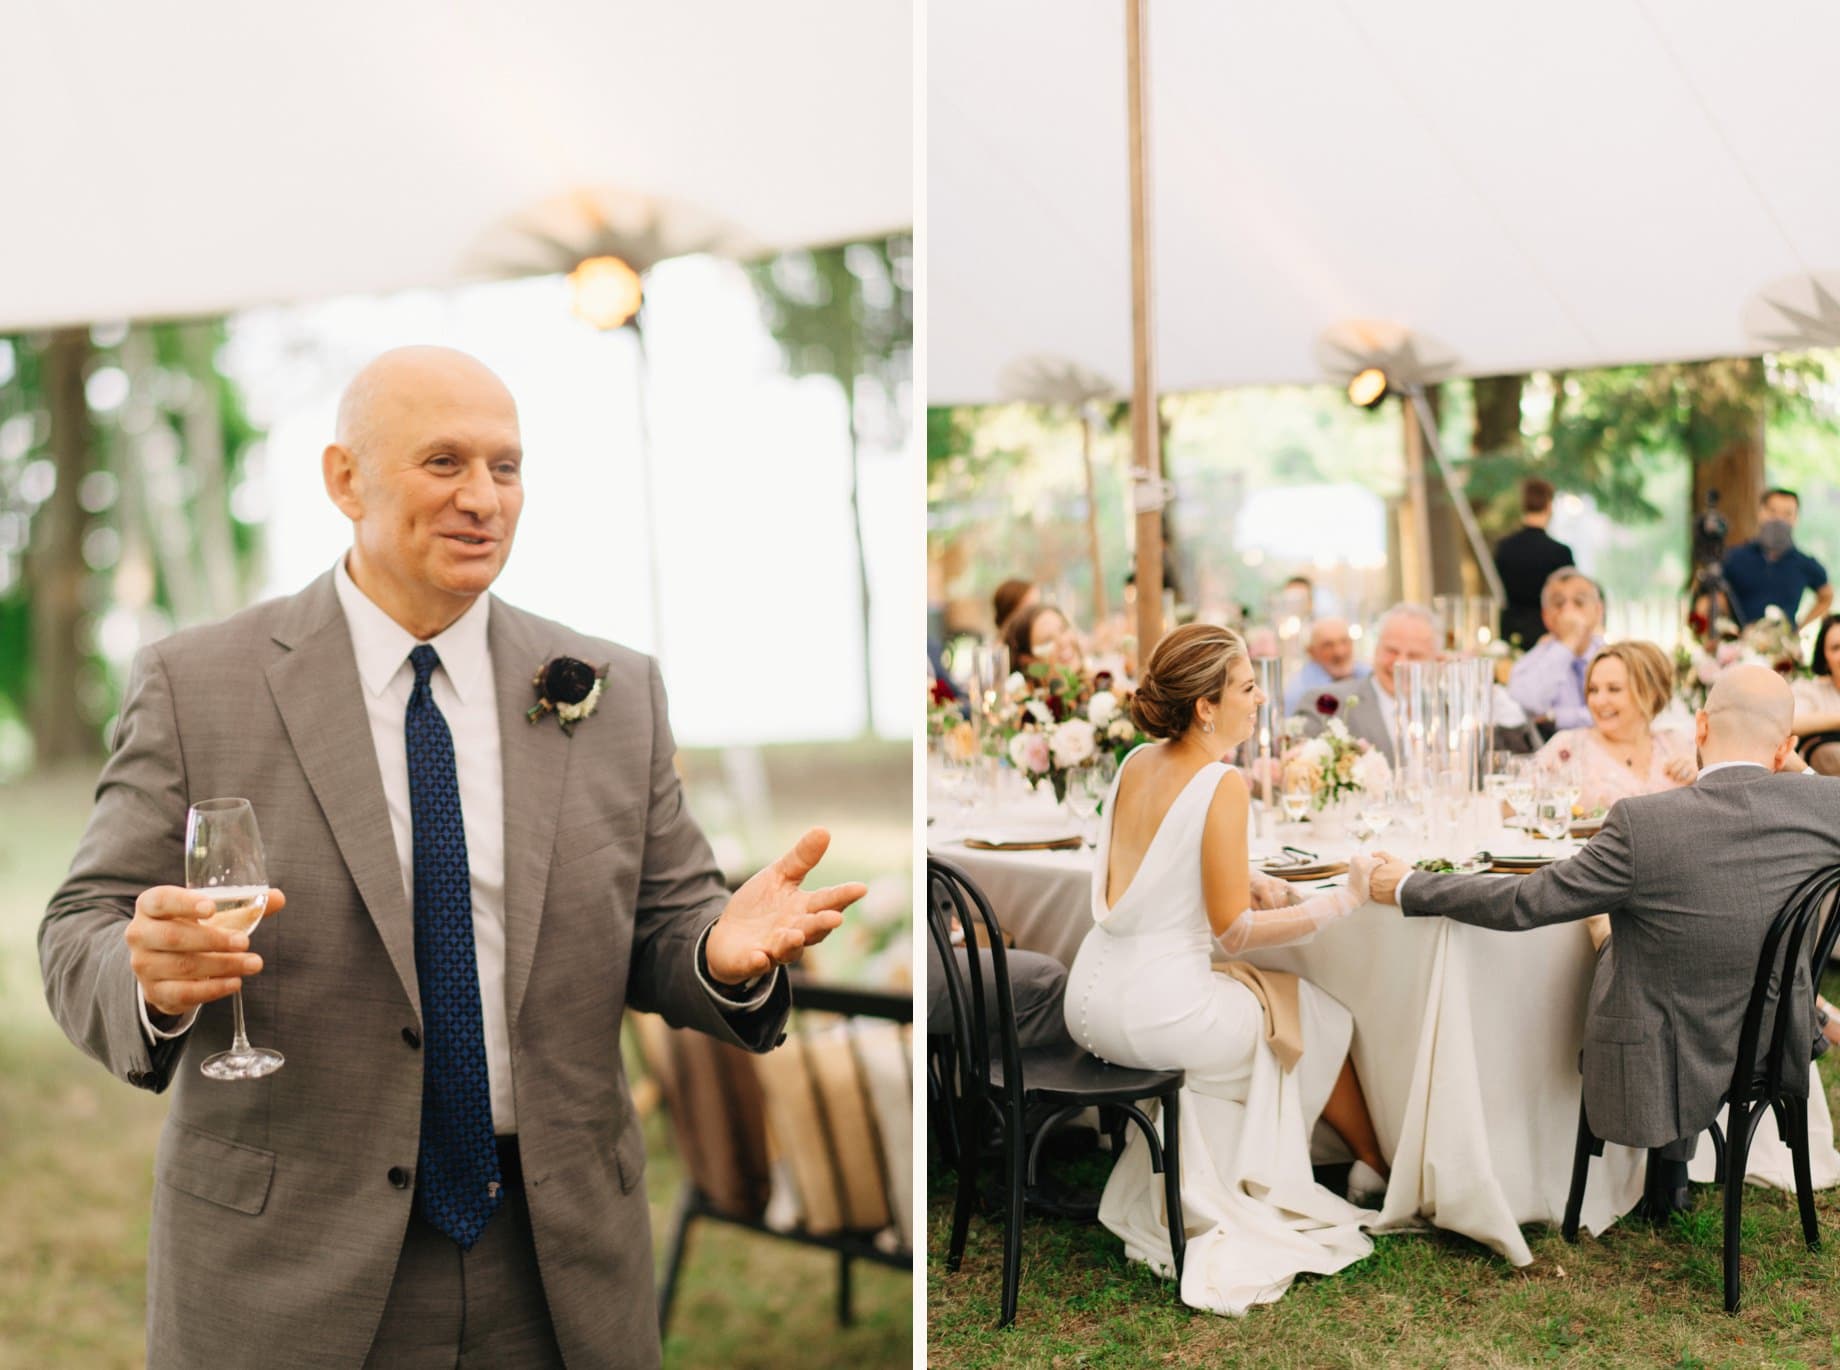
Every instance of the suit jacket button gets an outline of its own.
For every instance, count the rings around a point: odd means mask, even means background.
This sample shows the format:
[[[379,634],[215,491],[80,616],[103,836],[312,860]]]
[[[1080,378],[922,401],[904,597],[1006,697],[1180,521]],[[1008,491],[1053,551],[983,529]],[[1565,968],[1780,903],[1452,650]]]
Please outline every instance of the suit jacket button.
[[[402,1038],[410,1048],[419,1048],[421,1044],[421,1037],[418,1031],[412,1026],[407,1026],[402,1029]]]
[[[387,1177],[391,1185],[399,1189],[407,1188],[410,1181],[409,1173],[403,1168],[399,1166],[394,1166],[389,1169]]]

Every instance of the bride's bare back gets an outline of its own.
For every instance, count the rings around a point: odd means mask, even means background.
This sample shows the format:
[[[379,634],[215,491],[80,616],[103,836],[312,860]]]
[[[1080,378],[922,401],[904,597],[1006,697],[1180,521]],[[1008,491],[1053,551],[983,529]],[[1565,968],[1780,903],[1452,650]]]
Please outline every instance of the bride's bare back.
[[[1112,910],[1130,887],[1173,805],[1210,761],[1203,753],[1175,742],[1161,742],[1135,752],[1121,773],[1112,816],[1106,877],[1106,908]],[[1217,933],[1225,929],[1247,907],[1246,791],[1236,772],[1227,771],[1210,801],[1200,853],[1209,918]]]

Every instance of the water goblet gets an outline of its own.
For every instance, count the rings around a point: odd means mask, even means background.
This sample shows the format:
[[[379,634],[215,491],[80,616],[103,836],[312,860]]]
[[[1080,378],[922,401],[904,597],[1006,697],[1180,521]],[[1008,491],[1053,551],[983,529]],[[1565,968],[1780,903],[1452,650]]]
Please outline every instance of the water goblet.
[[[263,917],[269,892],[263,849],[252,806],[245,798],[211,799],[192,805],[188,813],[185,849],[186,888],[200,891],[214,904],[214,911],[202,920],[206,925],[249,934]],[[233,995],[234,1033],[231,1049],[208,1056],[200,1065],[201,1073],[216,1080],[234,1081],[261,1078],[281,1068],[285,1059],[278,1050],[252,1047],[247,1038],[241,987]]]

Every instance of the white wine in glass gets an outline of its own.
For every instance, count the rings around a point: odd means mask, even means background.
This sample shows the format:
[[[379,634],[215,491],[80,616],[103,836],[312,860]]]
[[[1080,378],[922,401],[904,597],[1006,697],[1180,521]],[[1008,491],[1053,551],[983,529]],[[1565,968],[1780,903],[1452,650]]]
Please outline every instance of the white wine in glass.
[[[263,848],[252,807],[244,798],[206,800],[192,806],[188,814],[186,837],[186,885],[212,901],[215,910],[200,921],[228,931],[250,933],[264,915],[268,894]],[[205,1076],[220,1080],[244,1080],[264,1077],[284,1065],[284,1056],[274,1049],[252,1047],[247,1039],[240,987],[233,996],[234,1036],[231,1049],[208,1056],[199,1066]]]
[[[1301,823],[1308,812],[1313,798],[1312,792],[1308,789],[1296,789],[1288,788],[1282,791],[1282,804],[1286,815],[1292,823]]]

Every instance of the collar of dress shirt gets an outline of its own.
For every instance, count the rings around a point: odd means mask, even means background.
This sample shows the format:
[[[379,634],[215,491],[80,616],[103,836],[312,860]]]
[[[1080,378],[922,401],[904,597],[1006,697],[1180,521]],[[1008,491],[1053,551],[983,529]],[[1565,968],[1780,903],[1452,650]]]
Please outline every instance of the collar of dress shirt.
[[[335,588],[349,627],[360,678],[373,696],[382,694],[419,641],[355,585],[342,557],[335,568]],[[482,593],[460,618],[430,641],[457,696],[463,704],[482,681],[489,665],[487,634],[490,597]]]
[[[1729,768],[1744,766],[1754,766],[1760,769],[1769,769],[1761,763],[1743,761],[1728,761],[1703,767],[1698,774],[1698,778],[1702,779],[1715,772]]]

